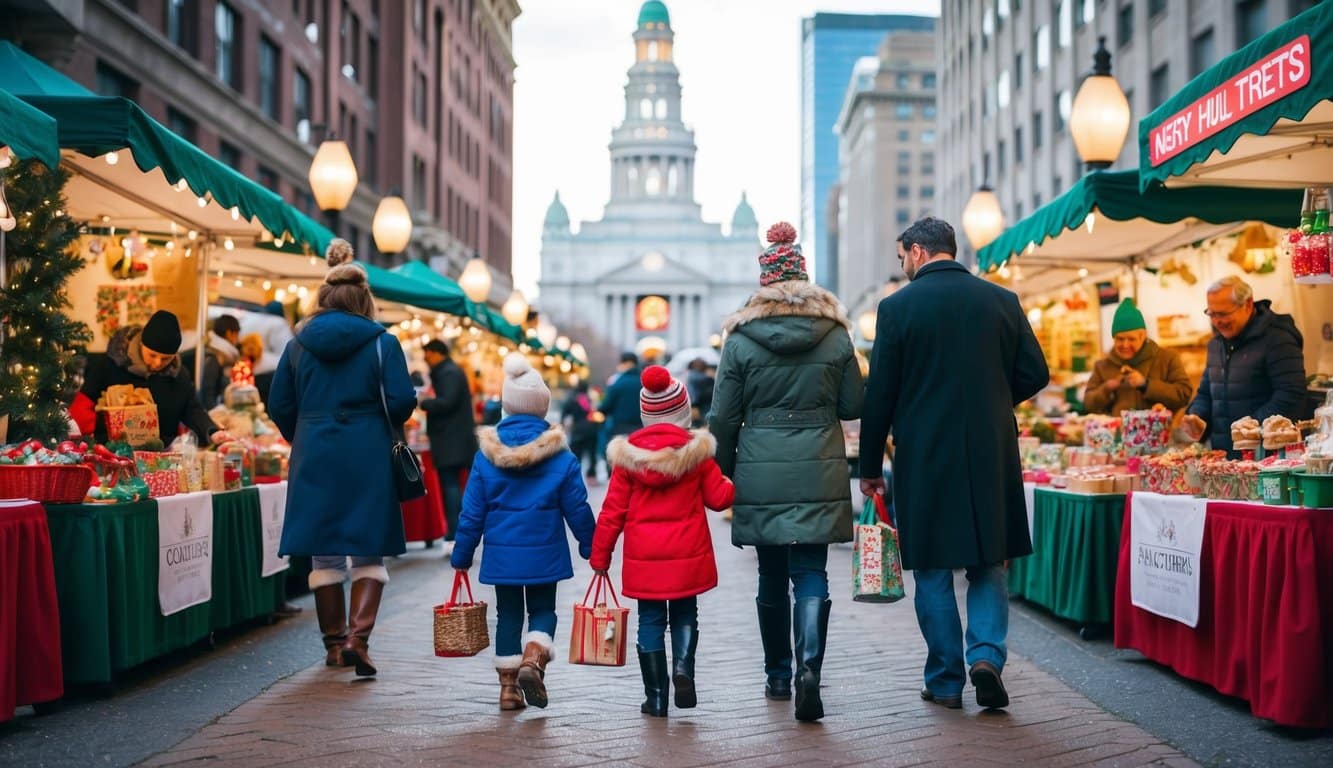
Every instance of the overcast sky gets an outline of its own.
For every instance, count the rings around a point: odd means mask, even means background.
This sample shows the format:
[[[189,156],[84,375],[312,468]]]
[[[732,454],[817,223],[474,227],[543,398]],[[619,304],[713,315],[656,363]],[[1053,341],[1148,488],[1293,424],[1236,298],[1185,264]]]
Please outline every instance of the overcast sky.
[[[676,38],[674,58],[680,72],[684,121],[694,129],[697,152],[695,193],[706,220],[728,223],[744,189],[763,227],[782,218],[799,225],[800,183],[800,20],[818,12],[938,14],[939,2],[928,0],[666,0]],[[541,226],[547,206],[558,189],[574,223],[599,219],[609,195],[609,143],[611,130],[623,117],[623,89],[633,58],[632,38],[641,0],[525,0],[514,26],[515,78],[513,269],[517,285],[532,298],[539,274]]]

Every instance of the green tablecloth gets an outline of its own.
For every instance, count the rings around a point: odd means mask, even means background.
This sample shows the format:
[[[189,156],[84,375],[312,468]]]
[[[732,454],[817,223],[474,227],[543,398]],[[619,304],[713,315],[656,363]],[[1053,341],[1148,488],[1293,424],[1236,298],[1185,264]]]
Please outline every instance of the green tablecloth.
[[[1112,619],[1119,541],[1126,497],[1122,494],[1080,494],[1038,487],[1034,493],[1033,526],[1033,555],[1010,561],[1009,588],[1011,595],[1023,597],[1060,617],[1087,624],[1110,623]]]
[[[158,509],[155,501],[110,505],[47,505],[62,631],[62,653],[66,683],[110,683],[115,673],[199,641],[213,631],[268,613],[282,603],[286,574],[260,579],[261,547],[258,492],[253,489],[214,495],[213,600],[166,617],[161,615],[158,599]]]

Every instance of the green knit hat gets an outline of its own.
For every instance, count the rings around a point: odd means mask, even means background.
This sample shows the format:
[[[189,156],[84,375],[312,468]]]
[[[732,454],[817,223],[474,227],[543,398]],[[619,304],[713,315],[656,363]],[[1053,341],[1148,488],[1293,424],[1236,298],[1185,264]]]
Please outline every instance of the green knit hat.
[[[1146,322],[1142,313],[1136,306],[1133,298],[1126,298],[1120,303],[1115,312],[1112,324],[1112,335],[1135,330],[1146,329]]]

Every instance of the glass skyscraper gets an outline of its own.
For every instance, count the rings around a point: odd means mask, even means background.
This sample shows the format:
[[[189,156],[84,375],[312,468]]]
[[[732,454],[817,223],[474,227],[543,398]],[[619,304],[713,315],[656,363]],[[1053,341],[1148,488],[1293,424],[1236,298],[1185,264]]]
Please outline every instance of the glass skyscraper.
[[[834,130],[848,87],[855,62],[861,57],[874,55],[887,32],[899,30],[933,32],[936,27],[936,17],[890,14],[866,15],[853,14],[818,13],[804,20],[802,27],[802,63],[801,238],[806,257],[812,262],[817,284],[837,291],[836,254],[828,245],[828,230],[825,215],[830,188],[837,182],[839,172],[838,139]]]

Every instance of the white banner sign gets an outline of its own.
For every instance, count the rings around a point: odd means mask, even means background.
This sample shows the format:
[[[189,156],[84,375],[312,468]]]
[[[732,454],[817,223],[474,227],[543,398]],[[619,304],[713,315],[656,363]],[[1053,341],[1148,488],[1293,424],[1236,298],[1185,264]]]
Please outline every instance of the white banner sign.
[[[1131,602],[1135,606],[1194,628],[1198,624],[1201,559],[1207,500],[1184,496],[1137,492],[1132,495],[1130,572]]]
[[[167,616],[188,608],[211,600],[213,533],[212,493],[201,492],[157,498],[159,538],[159,602],[162,615]]]
[[[267,577],[289,569],[288,557],[280,557],[278,553],[285,516],[287,485],[286,481],[276,484],[261,484],[257,486],[260,500],[259,508],[263,553],[261,577]]]
[[[1035,542],[1034,517],[1036,483],[1024,482],[1024,494],[1030,542]]]

